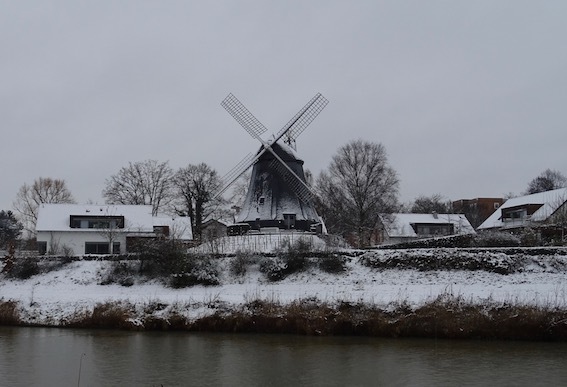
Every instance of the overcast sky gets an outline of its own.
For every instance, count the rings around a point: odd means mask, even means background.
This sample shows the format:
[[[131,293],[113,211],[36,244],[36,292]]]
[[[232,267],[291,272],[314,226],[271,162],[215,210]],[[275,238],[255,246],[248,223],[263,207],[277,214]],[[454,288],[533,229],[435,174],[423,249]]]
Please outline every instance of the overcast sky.
[[[0,209],[10,209],[20,186],[41,177],[65,179],[77,202],[103,202],[101,194],[106,179],[131,162],[147,160],[168,161],[173,169],[205,161],[223,175],[248,153],[257,151],[258,145],[219,104],[230,91],[235,94],[272,132],[276,132],[318,91],[331,102],[298,140],[297,151],[315,176],[328,165],[339,147],[356,138],[383,144],[400,179],[400,199],[406,202],[416,197],[438,193],[451,200],[522,193],[530,180],[549,167],[567,174],[567,1],[419,1],[36,1],[0,1],[0,110],[2,163],[0,179]]]

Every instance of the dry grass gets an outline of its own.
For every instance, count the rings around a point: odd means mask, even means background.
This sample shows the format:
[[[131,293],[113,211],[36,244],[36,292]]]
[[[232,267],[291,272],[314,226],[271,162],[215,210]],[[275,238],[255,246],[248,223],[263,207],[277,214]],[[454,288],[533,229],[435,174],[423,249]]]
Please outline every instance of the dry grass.
[[[6,301],[0,298],[0,325],[20,325],[21,323],[20,315],[17,306],[18,306],[16,301],[10,300]]]
[[[342,302],[335,306],[312,299],[296,301],[286,305],[259,301],[250,302],[242,309],[226,313],[220,312],[193,322],[188,329],[202,331],[272,333],[286,333],[306,335],[352,335],[394,337],[420,337],[458,339],[485,339],[567,341],[567,311],[547,308],[507,304],[490,304],[474,305],[457,298],[443,296],[414,310],[402,303],[392,310],[375,307],[363,304]]]
[[[80,311],[62,325],[69,327],[84,328],[102,328],[136,330],[176,330],[218,332],[265,333],[311,335],[347,335],[389,337],[425,337],[429,338],[567,341],[567,310],[549,306],[535,306],[487,301],[480,304],[467,301],[461,297],[446,294],[417,308],[413,308],[403,302],[382,307],[362,303],[342,302],[332,304],[313,298],[298,300],[285,304],[279,302],[256,299],[236,307],[219,306],[214,314],[192,320],[186,317],[188,305],[169,309],[167,313],[156,315],[156,311],[165,312],[166,304],[148,305],[137,313],[133,305],[126,302],[109,302],[97,304],[92,311]],[[0,301],[0,325],[22,325],[15,301]]]
[[[78,312],[65,323],[66,327],[85,328],[97,328],[120,329],[134,329],[136,326],[133,321],[133,317],[135,313],[133,305],[123,302],[105,302],[96,305],[91,312],[87,311],[82,311]]]

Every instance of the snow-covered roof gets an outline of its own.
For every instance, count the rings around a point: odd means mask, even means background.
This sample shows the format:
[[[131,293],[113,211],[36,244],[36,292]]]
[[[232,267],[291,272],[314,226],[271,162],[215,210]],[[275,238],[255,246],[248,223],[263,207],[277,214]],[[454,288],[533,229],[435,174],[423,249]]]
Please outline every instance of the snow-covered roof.
[[[509,208],[531,205],[541,205],[541,207],[531,215],[530,220],[536,222],[545,220],[555,212],[567,199],[567,188],[561,188],[559,189],[553,190],[509,199],[501,206],[478,227],[478,229],[482,229],[499,228],[504,226],[504,222],[502,220],[502,210]]]
[[[455,235],[474,233],[474,230],[467,218],[462,214],[426,214],[404,213],[396,213],[392,214],[384,214],[379,216],[389,237],[418,237],[412,225],[419,224],[454,224]]]
[[[125,227],[126,231],[153,232],[152,206],[148,205],[99,205],[67,204],[41,204],[38,210],[38,218],[36,227],[36,231],[70,231],[70,216],[123,216],[125,220]]]
[[[168,226],[172,234],[177,238],[187,240],[192,239],[192,231],[190,218],[186,217],[174,217],[161,214],[157,216],[152,216],[152,205],[93,205],[71,204],[43,204],[39,207],[36,231],[52,231],[56,232],[67,231],[86,231],[83,229],[74,229],[70,227],[70,216],[123,216],[125,222],[123,231],[128,232],[153,233],[155,226]]]

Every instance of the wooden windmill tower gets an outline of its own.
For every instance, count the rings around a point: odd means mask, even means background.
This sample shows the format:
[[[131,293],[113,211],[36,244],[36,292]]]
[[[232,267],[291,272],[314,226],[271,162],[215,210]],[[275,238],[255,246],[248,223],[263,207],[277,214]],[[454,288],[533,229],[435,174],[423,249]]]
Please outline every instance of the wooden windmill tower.
[[[329,102],[320,94],[315,95],[270,141],[264,141],[261,136],[267,129],[244,106],[234,95],[230,94],[220,103],[247,132],[262,144],[256,155],[249,155],[243,160],[224,177],[222,187],[215,196],[220,196],[243,174],[252,166],[251,178],[245,200],[236,220],[237,224],[229,229],[229,234],[238,234],[248,229],[258,230],[265,229],[287,229],[307,231],[315,231],[322,223],[314,207],[312,190],[306,182],[303,166],[303,160],[299,159],[295,152],[296,140]]]

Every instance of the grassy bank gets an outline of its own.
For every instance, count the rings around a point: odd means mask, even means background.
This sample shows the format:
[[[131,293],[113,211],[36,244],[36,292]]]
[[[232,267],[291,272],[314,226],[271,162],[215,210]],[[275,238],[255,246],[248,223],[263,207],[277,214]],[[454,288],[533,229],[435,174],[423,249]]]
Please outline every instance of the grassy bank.
[[[567,248],[447,248],[315,253],[296,247],[271,254],[238,253],[224,256],[196,254],[134,257],[86,257],[75,259],[60,257],[25,258],[15,262],[11,272],[0,274],[0,325],[15,325],[138,330],[184,330],[189,331],[280,333],[308,335],[356,335],[390,337],[426,337],[472,339],[544,340],[565,341],[567,337]]]
[[[385,308],[359,303],[341,302],[334,304],[326,303],[316,299],[303,299],[284,304],[262,300],[255,300],[236,307],[219,305],[215,313],[203,317],[191,319],[184,315],[181,304],[169,309],[167,313],[159,315],[155,313],[166,309],[167,305],[148,303],[140,309],[127,302],[109,302],[97,304],[92,310],[79,311],[57,326],[75,328],[95,328],[137,330],[173,330],[211,332],[296,334],[303,335],[349,335],[387,337],[416,337],[429,338],[567,341],[567,311],[551,307],[537,307],[519,304],[487,302],[480,304],[474,304],[457,297],[445,295],[414,309],[405,304],[392,304]],[[34,325],[22,322],[19,316],[18,305],[15,301],[1,301],[0,306],[0,325]]]

